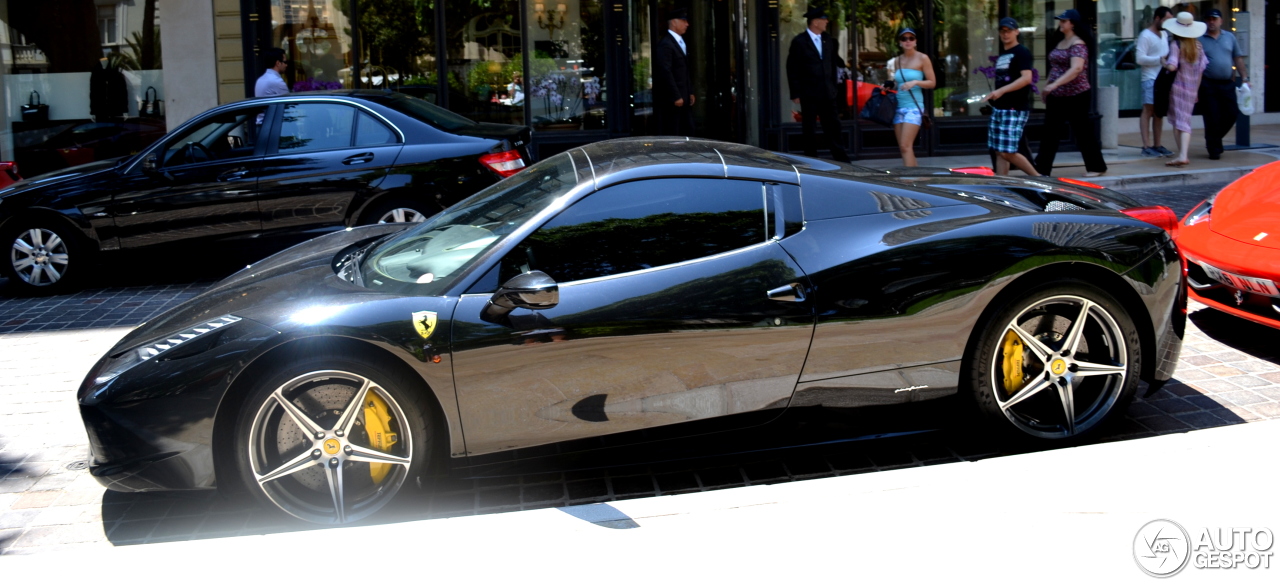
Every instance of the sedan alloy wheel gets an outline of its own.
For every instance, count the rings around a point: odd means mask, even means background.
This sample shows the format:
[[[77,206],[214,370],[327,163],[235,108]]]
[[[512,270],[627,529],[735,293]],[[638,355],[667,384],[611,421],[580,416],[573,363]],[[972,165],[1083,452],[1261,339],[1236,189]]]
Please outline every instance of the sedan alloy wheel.
[[[65,276],[70,257],[66,242],[55,232],[42,228],[32,228],[19,232],[11,245],[10,261],[11,268],[17,277],[27,284],[36,287],[52,286]]]
[[[426,220],[428,216],[412,208],[398,207],[387,211],[381,216],[377,223],[420,223]]]

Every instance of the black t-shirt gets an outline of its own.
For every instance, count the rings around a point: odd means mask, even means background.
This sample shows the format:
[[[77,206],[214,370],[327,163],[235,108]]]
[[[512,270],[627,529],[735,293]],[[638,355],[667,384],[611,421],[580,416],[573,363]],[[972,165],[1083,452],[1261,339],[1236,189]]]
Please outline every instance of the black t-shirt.
[[[1029,50],[1019,43],[1010,49],[1002,49],[997,60],[995,67],[994,88],[998,89],[1013,82],[1021,77],[1023,71],[1032,70],[1032,56]],[[992,108],[1004,110],[1030,110],[1030,85],[1021,89],[1007,93],[992,102]]]

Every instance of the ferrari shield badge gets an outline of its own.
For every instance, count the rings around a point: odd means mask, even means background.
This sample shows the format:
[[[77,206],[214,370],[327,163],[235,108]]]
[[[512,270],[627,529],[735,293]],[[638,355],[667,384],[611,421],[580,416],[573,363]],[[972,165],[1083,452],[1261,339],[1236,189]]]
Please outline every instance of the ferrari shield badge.
[[[437,313],[432,311],[424,311],[420,312],[416,312],[412,314],[412,320],[415,328],[418,333],[424,340],[429,338],[436,328],[437,320]]]

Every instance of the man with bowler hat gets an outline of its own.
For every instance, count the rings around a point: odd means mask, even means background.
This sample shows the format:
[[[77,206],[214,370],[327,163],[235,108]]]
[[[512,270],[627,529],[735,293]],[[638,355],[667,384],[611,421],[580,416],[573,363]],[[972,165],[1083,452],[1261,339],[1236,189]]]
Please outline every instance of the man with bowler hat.
[[[655,113],[657,118],[659,135],[687,136],[693,134],[693,122],[692,107],[695,101],[688,66],[688,50],[683,37],[689,26],[687,10],[679,7],[669,14],[667,34],[661,35],[654,52],[654,81],[653,96]]]
[[[806,155],[816,157],[815,122],[821,118],[824,136],[829,143],[832,156],[835,160],[849,162],[849,157],[840,143],[840,126],[837,115],[837,68],[840,61],[836,42],[825,34],[829,19],[822,8],[811,7],[804,15],[808,26],[805,31],[793,38],[787,60],[787,71],[791,100],[801,106],[802,124]]]
[[[1198,107],[1203,117],[1206,145],[1210,159],[1219,159],[1224,150],[1223,139],[1236,122],[1239,110],[1236,101],[1234,79],[1238,73],[1246,84],[1248,77],[1244,59],[1244,49],[1233,33],[1222,29],[1223,16],[1218,9],[1210,9],[1206,13],[1207,32],[1199,39],[1209,62],[1203,73],[1198,93]]]

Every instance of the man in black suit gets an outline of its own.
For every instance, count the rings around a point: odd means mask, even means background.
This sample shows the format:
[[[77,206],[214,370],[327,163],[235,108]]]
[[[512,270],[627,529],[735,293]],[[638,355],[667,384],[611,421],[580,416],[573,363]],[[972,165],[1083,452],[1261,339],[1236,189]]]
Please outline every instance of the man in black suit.
[[[688,66],[687,48],[682,37],[689,27],[686,9],[675,9],[670,14],[667,34],[661,35],[654,52],[654,81],[653,96],[655,113],[658,119],[658,133],[662,135],[687,136],[693,134],[693,122],[692,107],[695,101]]]
[[[821,8],[810,8],[805,14],[807,29],[792,40],[787,61],[787,72],[792,102],[800,104],[806,156],[816,156],[815,123],[817,118],[821,119],[824,137],[829,141],[832,156],[835,160],[849,162],[849,157],[841,144],[839,119],[836,108],[838,91],[836,80],[837,65],[840,61],[837,43],[825,33],[829,19]]]

